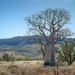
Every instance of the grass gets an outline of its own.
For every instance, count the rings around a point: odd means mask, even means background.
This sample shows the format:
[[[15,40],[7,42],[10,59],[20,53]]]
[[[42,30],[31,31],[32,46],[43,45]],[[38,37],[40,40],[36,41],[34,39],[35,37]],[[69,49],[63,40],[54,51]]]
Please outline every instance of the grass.
[[[35,60],[37,61],[21,61],[9,62],[5,62],[1,61],[0,64],[0,75],[57,75],[56,73],[57,71],[57,67],[44,67],[43,65],[43,61],[39,61]],[[75,75],[75,65],[74,64],[70,66],[59,66],[58,69],[58,75],[71,75]]]

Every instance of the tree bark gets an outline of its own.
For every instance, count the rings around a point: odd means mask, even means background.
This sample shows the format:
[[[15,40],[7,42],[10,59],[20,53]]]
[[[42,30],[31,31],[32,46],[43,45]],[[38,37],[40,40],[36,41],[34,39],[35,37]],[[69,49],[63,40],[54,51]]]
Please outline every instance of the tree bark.
[[[50,46],[51,51],[50,49],[51,53],[50,65],[52,66],[55,66],[56,65],[55,58],[55,44],[53,42]]]
[[[51,44],[47,46],[46,47],[45,53],[44,64],[46,66],[55,66],[56,65],[55,58],[55,50],[54,43]]]
[[[50,65],[51,54],[50,51],[50,45],[47,45],[46,47],[44,60],[44,64],[45,66]]]

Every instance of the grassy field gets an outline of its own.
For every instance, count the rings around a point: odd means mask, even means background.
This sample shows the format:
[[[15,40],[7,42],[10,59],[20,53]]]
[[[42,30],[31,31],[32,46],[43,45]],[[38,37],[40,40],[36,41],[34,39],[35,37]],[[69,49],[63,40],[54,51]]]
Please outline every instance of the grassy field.
[[[44,67],[43,65],[43,61],[37,61],[39,60],[35,61],[19,61],[11,62],[7,62],[1,61],[0,64],[0,75],[70,75],[75,75],[75,65],[74,64],[70,66],[59,66],[58,69],[58,74],[57,73],[57,67]]]

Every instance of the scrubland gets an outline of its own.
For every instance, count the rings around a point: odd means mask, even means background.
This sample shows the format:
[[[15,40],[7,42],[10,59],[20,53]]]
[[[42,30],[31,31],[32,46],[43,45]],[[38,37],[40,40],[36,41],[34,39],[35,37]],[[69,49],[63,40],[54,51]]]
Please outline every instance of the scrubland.
[[[65,65],[65,66],[58,66],[58,67],[49,67],[49,66],[43,66],[43,61],[14,61],[14,62],[4,62],[4,61],[2,61],[0,62],[0,75],[75,75],[75,64],[74,63],[70,66]],[[57,68],[58,68],[58,71],[57,71]],[[58,72],[58,73],[57,73]]]

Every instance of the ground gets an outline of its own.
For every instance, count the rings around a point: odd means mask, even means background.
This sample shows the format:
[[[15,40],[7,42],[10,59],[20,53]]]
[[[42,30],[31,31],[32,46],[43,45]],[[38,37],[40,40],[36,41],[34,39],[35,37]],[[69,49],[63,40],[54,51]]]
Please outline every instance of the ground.
[[[44,67],[43,65],[43,61],[37,61],[39,60],[35,61],[19,61],[9,62],[1,61],[0,64],[0,75],[70,75],[75,75],[75,65],[73,64],[70,66],[65,66],[51,67]],[[57,67],[58,69],[58,74],[57,73]]]

